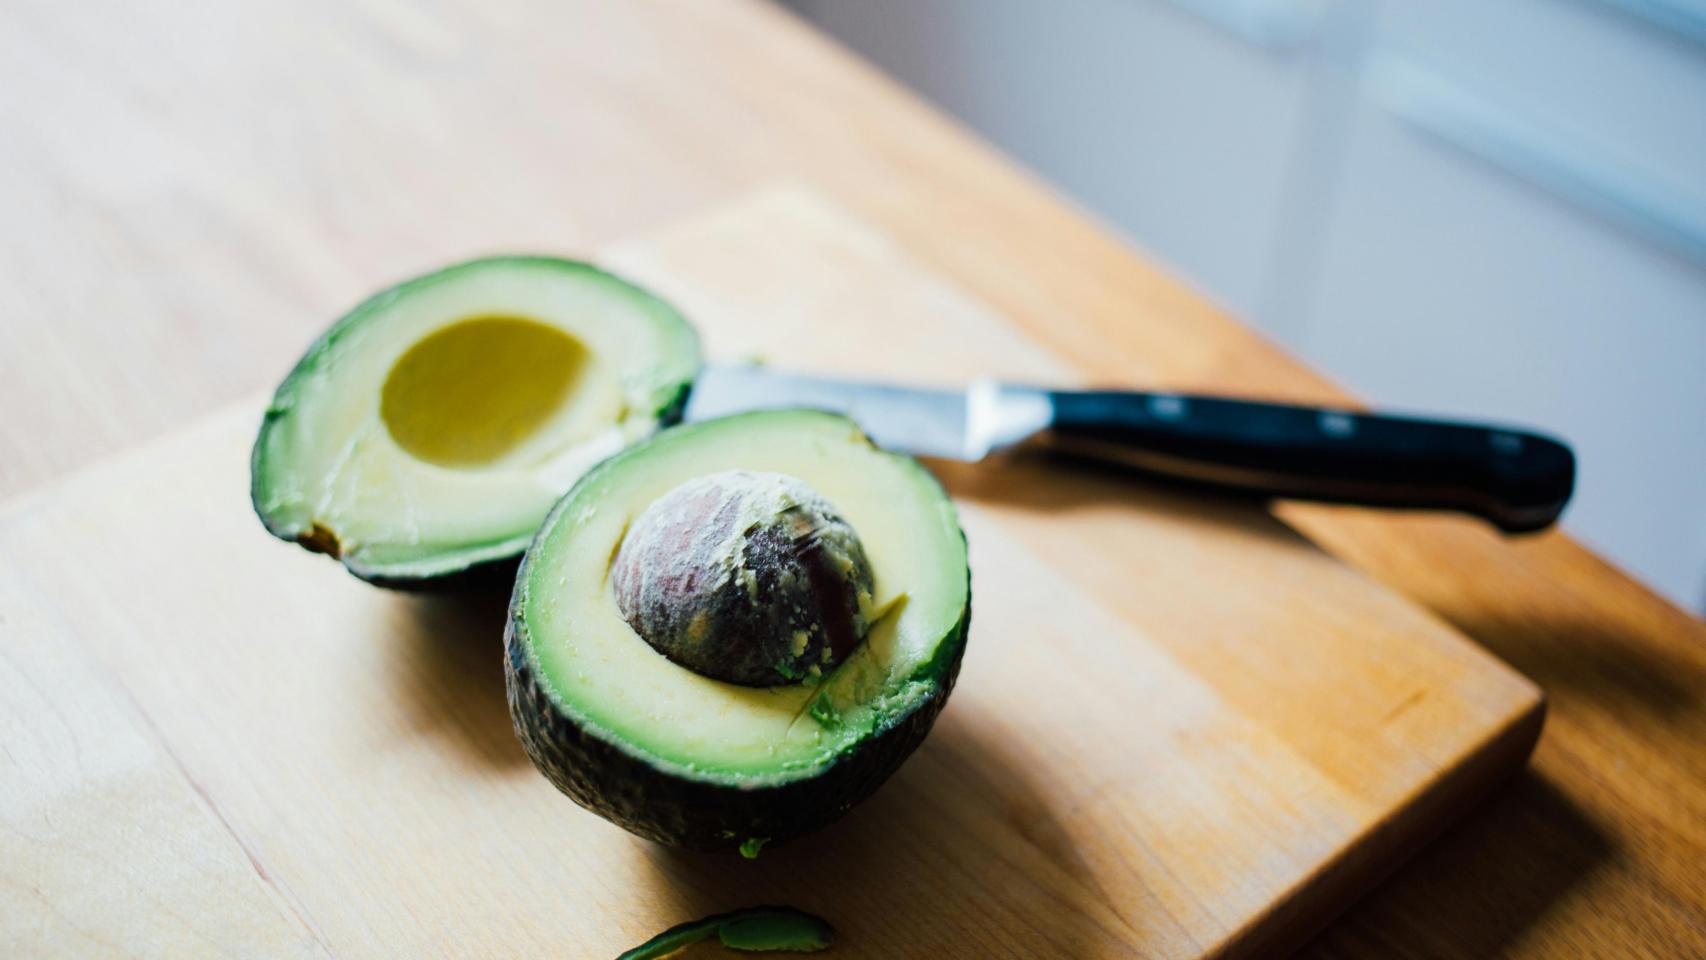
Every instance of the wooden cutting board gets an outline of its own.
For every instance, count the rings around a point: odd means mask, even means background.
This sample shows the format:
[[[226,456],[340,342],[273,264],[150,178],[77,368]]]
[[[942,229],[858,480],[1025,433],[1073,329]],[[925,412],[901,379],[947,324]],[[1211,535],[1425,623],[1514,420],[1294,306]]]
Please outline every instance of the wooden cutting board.
[[[258,402],[69,480],[0,515],[0,956],[609,957],[679,920],[772,901],[820,912],[842,931],[834,957],[1267,956],[1298,943],[1526,756],[1541,726],[1539,690],[1438,621],[1324,554],[1248,503],[1173,493],[1126,477],[1024,463],[935,467],[959,502],[974,567],[974,625],[960,685],[930,740],[876,797],[821,834],[752,861],[672,852],[635,838],[572,805],[532,770],[509,730],[500,667],[502,598],[429,598],[373,590],[328,561],[267,538],[246,503],[247,461]],[[713,359],[761,358],[802,369],[949,383],[984,374],[1072,384],[1076,372],[876,234],[806,191],[784,187],[606,253],[605,260],[674,299],[699,324]]]

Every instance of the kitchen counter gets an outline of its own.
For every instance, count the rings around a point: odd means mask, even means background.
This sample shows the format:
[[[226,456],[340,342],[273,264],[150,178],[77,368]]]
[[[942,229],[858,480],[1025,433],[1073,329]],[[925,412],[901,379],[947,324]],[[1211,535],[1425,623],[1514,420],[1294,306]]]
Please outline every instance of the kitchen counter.
[[[523,249],[587,251],[783,179],[807,183],[897,239],[916,257],[1103,382],[1329,402],[1346,395],[1171,278],[1029,175],[791,16],[762,2],[421,6],[383,2],[232,5],[199,0],[166,6],[34,4],[8,10],[0,37],[1,283],[9,298],[0,351],[0,497],[17,498],[273,384],[328,320],[381,284],[472,253]],[[1531,768],[1362,900],[1304,951],[1306,956],[1706,955],[1706,748],[1706,625],[1669,606],[1560,532],[1507,541],[1466,520],[1287,504],[1278,515],[1333,553],[1424,605],[1544,687],[1551,711]]]

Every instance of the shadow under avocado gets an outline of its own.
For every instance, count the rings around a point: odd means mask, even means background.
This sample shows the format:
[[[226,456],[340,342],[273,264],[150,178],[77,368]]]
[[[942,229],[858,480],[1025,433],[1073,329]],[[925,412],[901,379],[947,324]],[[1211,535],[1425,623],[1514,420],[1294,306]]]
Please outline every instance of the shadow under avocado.
[[[498,769],[532,770],[512,729],[506,696],[503,668],[503,638],[509,596],[507,585],[442,593],[399,594],[388,617],[390,654],[395,662],[392,672],[400,701],[406,706],[414,729],[454,747],[461,759]]]
[[[838,941],[849,954],[875,957],[1094,956],[1120,952],[1136,937],[1114,920],[1081,854],[1064,829],[1045,783],[1047,758],[1021,757],[975,713],[950,706],[922,747],[874,797],[822,831],[748,861],[732,856],[685,852],[634,839],[636,851],[654,871],[648,900],[657,904],[659,928],[737,907],[783,903],[820,915],[838,930]]]

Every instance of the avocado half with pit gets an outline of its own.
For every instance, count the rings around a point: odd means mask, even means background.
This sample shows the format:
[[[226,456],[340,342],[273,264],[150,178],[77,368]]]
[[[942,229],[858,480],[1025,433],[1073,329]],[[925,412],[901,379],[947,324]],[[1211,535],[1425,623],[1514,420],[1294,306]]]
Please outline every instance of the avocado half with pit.
[[[875,448],[849,419],[814,410],[752,412],[666,430],[613,456],[587,473],[550,513],[524,558],[511,602],[505,671],[512,719],[527,753],[547,778],[579,804],[645,838],[686,848],[747,853],[818,829],[872,793],[923,740],[952,690],[964,649],[971,607],[966,545],[951,502],[934,478],[914,460]]]
[[[471,261],[402,283],[373,296],[335,323],[309,350],[275,392],[253,449],[251,487],[254,506],[270,533],[337,558],[361,578],[395,587],[425,584],[519,556],[553,503],[593,464],[675,419],[701,363],[696,333],[673,307],[638,287],[587,263],[543,257],[500,257]]]

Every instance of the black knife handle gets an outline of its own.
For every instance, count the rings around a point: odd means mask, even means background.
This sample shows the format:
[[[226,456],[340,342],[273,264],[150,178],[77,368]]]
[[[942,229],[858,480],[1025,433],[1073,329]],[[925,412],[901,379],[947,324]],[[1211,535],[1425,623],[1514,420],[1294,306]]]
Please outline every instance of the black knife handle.
[[[1155,474],[1237,490],[1291,498],[1392,507],[1457,510],[1482,517],[1508,532],[1535,531],[1554,524],[1571,496],[1576,468],[1570,447],[1534,432],[1495,426],[1359,413],[1354,411],[1184,395],[1112,391],[1050,391],[1050,443],[1072,452],[1114,460]]]

